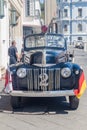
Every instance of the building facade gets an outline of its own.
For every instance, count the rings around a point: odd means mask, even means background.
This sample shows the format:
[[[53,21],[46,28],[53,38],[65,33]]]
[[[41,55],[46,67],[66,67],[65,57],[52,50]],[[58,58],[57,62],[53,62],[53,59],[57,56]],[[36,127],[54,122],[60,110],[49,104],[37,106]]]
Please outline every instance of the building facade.
[[[52,18],[56,17],[56,6],[57,8],[56,0],[44,0],[45,4],[45,25],[47,25],[47,27],[50,23],[52,19]]]
[[[87,0],[57,0],[57,4],[58,8],[57,9],[57,13],[59,25],[61,25],[61,31],[60,29],[59,27],[59,32],[62,32],[67,39],[70,44],[74,43],[76,41],[81,40],[85,42],[87,41]]]
[[[22,32],[23,32],[22,29],[22,19],[23,15],[22,17],[23,11],[23,1],[21,0],[0,0],[0,66],[2,66],[6,68],[9,61],[8,52],[8,48],[11,44],[11,41],[14,40],[17,42],[17,47],[20,52],[20,50],[21,46],[23,37]]]
[[[40,31],[41,27],[41,22],[40,18],[41,12],[40,4],[40,0],[23,0],[23,6],[24,4],[23,9],[23,32],[24,36],[29,34],[30,33],[36,32]]]

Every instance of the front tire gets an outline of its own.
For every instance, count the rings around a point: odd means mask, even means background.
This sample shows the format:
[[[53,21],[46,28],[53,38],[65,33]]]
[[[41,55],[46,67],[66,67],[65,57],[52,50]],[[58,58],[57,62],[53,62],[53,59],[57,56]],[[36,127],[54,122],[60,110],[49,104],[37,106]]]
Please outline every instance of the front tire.
[[[78,108],[79,104],[79,99],[75,96],[69,96],[69,99],[70,107],[72,110],[76,110]]]
[[[19,97],[11,96],[11,105],[13,109],[16,109],[21,107],[21,99],[22,101],[21,97]]]

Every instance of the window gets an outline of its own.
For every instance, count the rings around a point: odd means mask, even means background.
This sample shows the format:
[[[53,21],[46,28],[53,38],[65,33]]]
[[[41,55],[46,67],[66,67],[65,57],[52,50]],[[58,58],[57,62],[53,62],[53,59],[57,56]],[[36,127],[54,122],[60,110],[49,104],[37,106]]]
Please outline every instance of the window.
[[[66,9],[64,9],[64,17],[68,17],[68,10]]]
[[[67,32],[68,30],[67,25],[64,25],[64,32]]]
[[[30,0],[25,0],[25,9],[26,13],[25,11],[26,15],[26,16],[30,16]]]
[[[4,0],[0,0],[0,18],[4,17]]]
[[[82,37],[78,37],[78,40],[82,41]]]
[[[24,38],[25,36],[33,33],[33,28],[32,27],[24,26],[23,27],[23,34]]]
[[[82,32],[82,24],[78,24],[78,32]]]
[[[67,2],[69,0],[64,0],[64,2]]]
[[[34,16],[35,14],[35,0],[25,0],[25,14],[27,17],[30,16]]]
[[[82,8],[79,8],[78,11],[78,17],[82,17]]]
[[[59,9],[59,19],[61,16],[61,11]]]

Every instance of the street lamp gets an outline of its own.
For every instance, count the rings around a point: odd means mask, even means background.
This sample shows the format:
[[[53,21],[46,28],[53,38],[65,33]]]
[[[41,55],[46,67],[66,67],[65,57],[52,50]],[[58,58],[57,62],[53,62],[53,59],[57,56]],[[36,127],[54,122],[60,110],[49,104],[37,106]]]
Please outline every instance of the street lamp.
[[[4,0],[0,0],[0,19],[4,17]]]

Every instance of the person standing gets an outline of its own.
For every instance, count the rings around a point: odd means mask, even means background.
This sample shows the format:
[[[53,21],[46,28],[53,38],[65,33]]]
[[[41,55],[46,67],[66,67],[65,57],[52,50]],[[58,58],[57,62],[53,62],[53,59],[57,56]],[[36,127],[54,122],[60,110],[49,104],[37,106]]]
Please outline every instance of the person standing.
[[[10,58],[9,62],[10,66],[11,64],[15,64],[19,58],[17,49],[15,40],[13,41],[12,41],[11,45],[8,50],[8,54]]]

